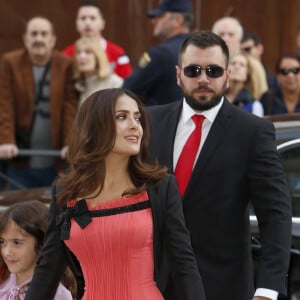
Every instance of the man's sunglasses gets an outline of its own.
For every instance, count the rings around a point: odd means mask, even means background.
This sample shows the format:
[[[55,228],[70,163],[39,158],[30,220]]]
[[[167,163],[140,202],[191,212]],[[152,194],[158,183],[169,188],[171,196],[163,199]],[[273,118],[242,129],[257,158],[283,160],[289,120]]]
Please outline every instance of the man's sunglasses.
[[[284,68],[278,69],[280,70],[278,72],[282,75],[287,76],[290,72],[296,75],[297,74],[300,72],[300,67],[297,67],[293,68]]]
[[[205,73],[207,77],[214,78],[218,78],[222,76],[223,76],[225,69],[221,67],[216,65],[212,65],[205,68],[203,68],[198,65],[190,65],[183,68],[183,72],[186,77],[193,78],[199,77],[201,74],[202,70],[205,70]]]

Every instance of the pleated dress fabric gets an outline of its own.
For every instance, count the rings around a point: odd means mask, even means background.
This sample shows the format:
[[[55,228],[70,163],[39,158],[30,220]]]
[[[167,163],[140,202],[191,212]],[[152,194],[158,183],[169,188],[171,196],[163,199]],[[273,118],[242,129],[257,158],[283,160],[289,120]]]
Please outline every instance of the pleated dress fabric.
[[[93,217],[92,222],[82,229],[72,218],[71,222],[70,239],[65,241],[67,245],[76,256],[80,263],[84,275],[85,283],[85,292],[82,300],[93,300],[97,299],[102,300],[160,300],[164,299],[157,287],[153,279],[154,268],[153,245],[153,222],[151,208],[147,208],[128,212],[122,212],[122,207],[149,200],[146,191],[136,195],[114,199],[106,202],[101,202],[94,207],[87,201],[88,210],[104,210],[114,208],[120,208],[120,213],[98,217]]]

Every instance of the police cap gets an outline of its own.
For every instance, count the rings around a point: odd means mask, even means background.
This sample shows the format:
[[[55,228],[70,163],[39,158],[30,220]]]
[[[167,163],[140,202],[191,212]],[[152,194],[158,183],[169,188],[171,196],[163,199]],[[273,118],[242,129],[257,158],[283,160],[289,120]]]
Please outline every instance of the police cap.
[[[170,12],[189,13],[193,13],[192,6],[189,0],[162,0],[160,5],[156,8],[147,12],[147,16],[151,18],[156,17],[166,12]]]

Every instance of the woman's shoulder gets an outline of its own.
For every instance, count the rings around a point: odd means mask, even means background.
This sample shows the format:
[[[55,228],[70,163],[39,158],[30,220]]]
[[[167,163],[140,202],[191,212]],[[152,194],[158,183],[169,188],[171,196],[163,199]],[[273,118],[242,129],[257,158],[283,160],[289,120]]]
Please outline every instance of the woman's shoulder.
[[[177,183],[175,176],[171,174],[167,173],[162,178],[162,179],[157,182],[156,183],[149,186],[148,191],[149,197],[152,198],[151,200],[158,198],[160,198],[164,200],[168,197],[165,196],[171,191],[178,190]]]
[[[157,186],[163,186],[168,185],[173,182],[177,180],[176,179],[175,176],[169,173],[167,173],[154,185]]]

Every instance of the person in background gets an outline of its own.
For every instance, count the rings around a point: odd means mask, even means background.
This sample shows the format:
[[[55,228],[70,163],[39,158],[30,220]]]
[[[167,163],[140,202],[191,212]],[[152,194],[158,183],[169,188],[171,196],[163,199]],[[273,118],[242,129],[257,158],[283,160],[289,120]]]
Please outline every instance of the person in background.
[[[97,39],[93,38],[88,38],[84,37],[77,40],[75,44],[76,49],[74,61],[74,71],[75,87],[79,94],[79,105],[89,96],[96,91],[108,88],[114,88],[121,87],[123,83],[123,79],[111,71],[107,58],[106,54],[99,43]]]
[[[227,45],[229,50],[229,54],[230,58],[241,52],[241,42],[243,35],[244,31],[242,26],[239,20],[233,17],[223,17],[214,22],[212,28],[212,32],[218,35],[224,40]],[[257,82],[260,86],[259,90],[261,94],[257,95],[253,95],[255,99],[259,99],[263,93],[267,91],[268,87],[264,68],[261,62],[257,60],[257,62],[252,64],[255,69],[255,73],[261,76],[257,80]],[[260,75],[263,74],[263,76]]]
[[[210,300],[257,300],[276,299],[278,294],[286,294],[286,282],[289,264],[291,239],[291,200],[285,175],[275,142],[275,129],[271,122],[242,110],[229,103],[224,95],[229,84],[230,72],[228,68],[229,58],[228,47],[222,38],[214,33],[205,31],[192,33],[183,43],[180,50],[177,71],[177,81],[184,93],[183,101],[160,106],[153,106],[148,108],[151,123],[150,142],[150,160],[167,166],[170,173],[175,173],[181,194],[186,223],[191,235],[192,244],[205,290],[206,298]],[[249,217],[250,206],[254,208],[258,221],[261,238],[261,256],[255,286],[251,248],[251,238]]]
[[[78,283],[78,299],[82,299],[163,300],[168,277],[167,264],[176,285],[176,293],[179,300],[205,300],[203,287],[191,246],[189,233],[185,225],[182,208],[182,204],[174,176],[166,174],[166,168],[155,164],[147,164],[149,140],[149,125],[145,110],[141,102],[132,92],[122,89],[107,89],[96,92],[83,102],[80,107],[74,123],[70,142],[69,167],[66,174],[59,177],[55,185],[50,210],[50,223],[42,253],[42,259],[36,270],[25,300],[52,300],[60,276],[68,263],[74,274],[80,273],[78,269],[82,270],[85,284],[84,288]]]
[[[262,92],[258,91],[261,81],[259,80],[260,76],[254,72],[257,70],[253,65],[256,61],[250,57],[241,53],[232,57],[229,62],[229,67],[231,71],[229,79],[229,86],[226,92],[226,96],[229,101],[235,105],[238,106],[247,111],[261,117],[264,116],[263,107],[259,100],[256,100],[253,95],[259,96]]]
[[[120,77],[124,78],[130,75],[132,70],[129,58],[123,49],[118,45],[109,41],[104,38],[102,33],[105,27],[105,20],[102,12],[101,7],[96,1],[90,0],[83,0],[79,6],[76,21],[76,27],[80,37],[96,38],[101,46],[104,50],[106,54],[111,67],[111,71],[115,73]],[[62,51],[64,54],[72,58],[75,56],[75,44],[72,44],[65,47]]]
[[[279,56],[275,65],[275,69],[278,85],[277,87],[264,93],[261,98],[261,103],[263,104],[265,115],[284,114],[289,113],[300,112],[300,54],[292,52],[284,53]]]
[[[264,47],[261,41],[261,40],[256,33],[250,32],[244,32],[243,39],[242,37],[241,44],[241,51],[247,54],[252,56],[256,59],[261,62],[264,68],[266,75],[267,82],[269,90],[277,86],[276,78],[272,76],[271,75],[268,70],[266,66],[262,63],[262,58],[264,51]]]
[[[153,36],[161,41],[161,44],[150,48],[145,52],[142,55],[132,74],[125,79],[123,87],[131,90],[140,96],[146,106],[155,105],[159,105],[168,103],[172,101],[177,101],[182,97],[182,93],[176,82],[175,77],[176,72],[175,68],[178,58],[178,51],[182,42],[187,36],[190,31],[193,24],[193,13],[192,6],[189,0],[163,0],[159,6],[152,10],[148,11],[147,15],[150,19],[153,26]]]
[[[57,173],[63,162],[50,156],[33,156],[29,159],[17,157],[19,149],[39,150],[43,149],[60,151],[60,156],[64,159],[67,154],[69,133],[76,113],[77,105],[77,96],[72,78],[72,60],[54,49],[56,40],[53,24],[46,18],[37,16],[27,22],[23,38],[25,48],[6,53],[1,57],[0,68],[0,159],[12,159],[7,165],[7,175],[24,187],[31,188],[51,185]]]
[[[230,16],[226,16],[219,19],[214,22],[211,31],[216,34],[220,36],[226,43],[228,47],[230,57],[235,55],[240,52],[240,45],[243,35],[244,30],[239,20],[236,18]]]
[[[40,255],[44,236],[47,228],[48,208],[41,202],[37,200],[14,204],[1,213],[0,220],[0,299],[24,299],[38,260]],[[70,291],[60,283],[52,300],[71,300],[73,299]]]

